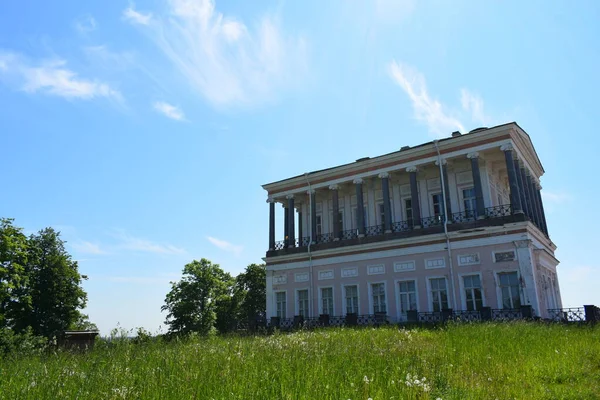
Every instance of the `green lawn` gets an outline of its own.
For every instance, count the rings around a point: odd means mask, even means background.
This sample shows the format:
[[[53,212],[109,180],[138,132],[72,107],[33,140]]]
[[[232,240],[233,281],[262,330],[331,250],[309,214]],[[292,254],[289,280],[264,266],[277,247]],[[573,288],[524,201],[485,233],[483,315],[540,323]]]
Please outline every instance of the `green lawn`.
[[[403,330],[396,327],[353,329],[332,329],[257,337],[228,337],[194,338],[178,342],[164,343],[157,341],[139,344],[123,341],[110,344],[99,342],[95,351],[85,354],[64,353],[0,361],[0,399],[337,399],[600,399],[600,327],[551,325],[531,323],[492,323],[456,325],[431,330],[423,329]]]

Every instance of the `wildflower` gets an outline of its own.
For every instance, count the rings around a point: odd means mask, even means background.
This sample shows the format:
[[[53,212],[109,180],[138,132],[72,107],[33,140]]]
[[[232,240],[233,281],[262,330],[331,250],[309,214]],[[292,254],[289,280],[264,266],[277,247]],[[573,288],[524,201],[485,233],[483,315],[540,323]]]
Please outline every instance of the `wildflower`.
[[[371,383],[370,382],[367,376],[365,375],[363,379],[363,381],[367,384]]]

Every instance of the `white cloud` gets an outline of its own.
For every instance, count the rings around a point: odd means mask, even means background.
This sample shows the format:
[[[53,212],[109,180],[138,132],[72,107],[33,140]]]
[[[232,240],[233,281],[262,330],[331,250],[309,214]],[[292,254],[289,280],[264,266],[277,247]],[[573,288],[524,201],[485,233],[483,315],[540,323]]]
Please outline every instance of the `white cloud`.
[[[234,254],[237,255],[241,254],[243,247],[238,245],[235,245],[226,241],[211,237],[210,236],[206,238],[214,245],[220,249]]]
[[[416,119],[425,123],[428,127],[431,133],[437,136],[447,136],[451,131],[458,130],[465,132],[465,128],[457,118],[447,112],[440,102],[431,98],[427,90],[425,79],[423,75],[418,71],[410,66],[392,61],[388,66],[389,73],[391,74],[392,78],[406,93],[409,97],[413,105],[414,114]]]
[[[130,68],[136,65],[134,54],[130,52],[113,52],[105,45],[99,45],[95,46],[88,46],[83,48],[84,53],[90,62],[99,67],[107,69],[125,69]]]
[[[546,190],[542,190],[541,193],[544,202],[546,202],[558,204],[562,204],[571,200],[571,195],[567,193],[561,192],[551,192]]]
[[[2,72],[0,78],[12,84],[16,84],[21,90],[31,93],[43,93],[70,99],[81,99],[86,100],[102,97],[122,101],[121,93],[107,84],[96,80],[91,80],[78,77],[77,73],[67,68],[64,60],[56,60],[33,63],[29,62],[23,57],[17,54],[0,51],[0,63]]]
[[[493,124],[492,119],[485,115],[484,110],[484,103],[480,96],[471,92],[467,89],[462,88],[461,93],[461,102],[463,110],[470,113],[472,121],[478,123],[483,126],[488,126]]]
[[[121,242],[118,247],[127,250],[160,254],[184,254],[186,253],[185,249],[174,246],[170,244],[160,244],[144,239],[134,237],[124,232],[121,231],[115,235]]]
[[[155,102],[153,106],[155,110],[161,113],[169,118],[179,121],[181,121],[185,119],[184,113],[177,107],[165,102]]]
[[[76,19],[74,23],[75,29],[80,33],[85,34],[94,31],[97,27],[97,23],[93,16],[89,15],[83,15]]]
[[[81,254],[93,254],[97,255],[106,254],[106,252],[101,249],[100,245],[93,243],[81,240],[70,244],[74,251]]]
[[[133,23],[143,25],[147,25],[151,22],[152,16],[150,13],[145,14],[139,12],[135,10],[133,5],[132,5],[123,11],[123,17]]]
[[[149,36],[172,64],[200,94],[215,106],[248,105],[262,104],[275,98],[278,91],[298,83],[305,70],[307,54],[305,40],[300,37],[289,37],[284,34],[275,17],[268,15],[263,16],[257,26],[251,29],[242,22],[230,18],[215,10],[214,0],[169,0],[166,15],[157,14],[145,19]],[[132,16],[140,14],[131,7],[124,11],[134,23],[140,23],[139,18]]]

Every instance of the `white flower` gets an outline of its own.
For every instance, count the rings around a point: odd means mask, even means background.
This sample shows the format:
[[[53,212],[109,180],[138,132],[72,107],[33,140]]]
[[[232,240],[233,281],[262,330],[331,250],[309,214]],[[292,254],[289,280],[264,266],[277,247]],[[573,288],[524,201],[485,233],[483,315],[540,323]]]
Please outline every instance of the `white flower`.
[[[363,380],[366,384],[370,384],[368,383],[370,382],[367,376],[365,375],[363,379]]]

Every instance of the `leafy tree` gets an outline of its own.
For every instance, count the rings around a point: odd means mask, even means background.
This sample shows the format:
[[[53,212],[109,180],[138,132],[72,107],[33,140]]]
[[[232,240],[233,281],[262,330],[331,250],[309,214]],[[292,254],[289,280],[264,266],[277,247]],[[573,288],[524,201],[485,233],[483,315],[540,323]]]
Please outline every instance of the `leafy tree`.
[[[60,234],[51,228],[42,229],[37,235],[30,235],[27,268],[29,276],[29,293],[31,297],[32,311],[29,318],[29,323],[35,334],[42,335],[49,338],[69,328],[82,318],[79,310],[85,307],[87,299],[87,295],[81,287],[83,277],[79,274],[77,262],[73,261],[64,246],[64,241],[60,238]]]
[[[195,260],[184,267],[182,279],[178,282],[171,282],[171,291],[166,295],[165,304],[160,310],[167,311],[166,325],[168,323],[170,333],[185,333],[197,332],[201,334],[208,334],[213,330],[216,320],[216,311],[219,300],[229,295],[232,282],[231,275],[223,271],[218,264],[213,264],[208,260],[203,258],[199,261]]]
[[[236,277],[236,292],[240,302],[239,313],[239,318],[250,320],[254,320],[257,316],[262,315],[266,312],[266,268],[264,264],[259,265],[255,264],[251,264],[246,267],[245,271]]]
[[[31,305],[31,299],[27,294],[28,277],[26,271],[28,245],[26,236],[22,233],[22,228],[15,227],[13,224],[13,219],[1,218],[0,221],[0,329],[4,327],[14,328],[22,332],[26,327],[23,321],[26,319],[25,315],[29,312]]]

